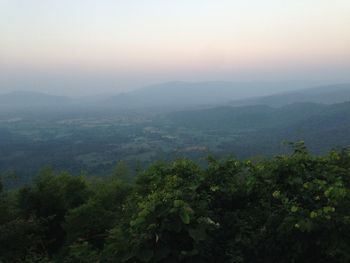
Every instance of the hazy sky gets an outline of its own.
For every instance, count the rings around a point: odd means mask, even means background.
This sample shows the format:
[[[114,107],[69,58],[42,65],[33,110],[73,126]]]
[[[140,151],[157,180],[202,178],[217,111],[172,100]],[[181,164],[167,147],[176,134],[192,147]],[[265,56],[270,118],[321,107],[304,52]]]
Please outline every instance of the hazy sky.
[[[313,80],[341,82],[350,81],[350,0],[163,0],[0,0],[0,91],[15,89],[34,89],[57,93],[92,93],[127,90],[151,83],[175,80],[203,81],[208,80]]]

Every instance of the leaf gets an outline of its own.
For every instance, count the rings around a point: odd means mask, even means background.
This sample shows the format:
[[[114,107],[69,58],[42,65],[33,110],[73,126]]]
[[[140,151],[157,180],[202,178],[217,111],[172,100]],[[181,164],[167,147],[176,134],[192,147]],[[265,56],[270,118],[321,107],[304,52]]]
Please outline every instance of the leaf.
[[[294,206],[291,207],[291,212],[295,213],[296,212],[298,211],[298,207]]]
[[[278,199],[279,198],[281,194],[280,191],[274,191],[272,194],[272,196],[276,199]]]
[[[181,209],[180,212],[180,217],[183,223],[185,224],[189,224],[190,222],[190,216],[187,210],[185,209]]]
[[[310,218],[316,218],[318,214],[316,213],[318,212],[312,211],[310,214]]]
[[[174,207],[177,208],[184,206],[185,202],[181,200],[174,200]]]

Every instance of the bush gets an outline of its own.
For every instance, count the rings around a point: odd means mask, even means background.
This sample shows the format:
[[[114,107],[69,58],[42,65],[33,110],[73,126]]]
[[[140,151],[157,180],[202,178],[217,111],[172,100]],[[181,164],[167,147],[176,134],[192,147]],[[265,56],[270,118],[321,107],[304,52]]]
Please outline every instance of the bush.
[[[170,163],[157,163],[138,175],[134,183],[128,184],[121,180],[122,175],[96,181],[90,181],[82,177],[47,172],[39,176],[33,186],[24,187],[11,193],[17,197],[17,203],[10,205],[9,194],[1,193],[1,208],[8,216],[3,216],[0,228],[0,259],[4,262],[33,262],[33,258],[43,262],[122,262],[128,263],[147,262],[196,262],[200,263],[213,262],[350,262],[350,151],[333,151],[325,156],[314,156],[308,153],[304,145],[300,143],[294,145],[294,153],[288,156],[277,156],[269,160],[254,162],[248,160],[242,161],[231,158],[222,161],[209,157],[207,167],[203,168],[191,161],[183,159]]]

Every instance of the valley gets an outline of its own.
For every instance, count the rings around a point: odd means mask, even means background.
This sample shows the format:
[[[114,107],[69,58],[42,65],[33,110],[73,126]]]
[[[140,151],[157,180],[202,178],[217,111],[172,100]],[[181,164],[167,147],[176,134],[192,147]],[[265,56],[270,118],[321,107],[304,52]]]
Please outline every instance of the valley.
[[[350,146],[350,102],[329,104],[302,102],[294,102],[278,107],[259,105],[235,106],[224,104],[220,106],[202,107],[194,105],[196,109],[179,106],[175,109],[117,110],[98,109],[87,105],[70,114],[68,110],[62,113],[62,109],[52,106],[47,110],[43,110],[2,112],[0,119],[0,170],[2,174],[16,174],[16,180],[11,179],[11,184],[18,185],[30,182],[42,167],[49,166],[57,170],[64,170],[74,173],[82,173],[92,176],[100,176],[112,173],[118,162],[123,161],[130,167],[132,174],[141,167],[146,167],[157,160],[169,161],[181,158],[188,158],[204,164],[206,156],[213,155],[220,158],[232,155],[241,159],[275,155],[289,152],[288,142],[304,140],[311,152],[317,154],[322,154],[334,148],[344,148]]]

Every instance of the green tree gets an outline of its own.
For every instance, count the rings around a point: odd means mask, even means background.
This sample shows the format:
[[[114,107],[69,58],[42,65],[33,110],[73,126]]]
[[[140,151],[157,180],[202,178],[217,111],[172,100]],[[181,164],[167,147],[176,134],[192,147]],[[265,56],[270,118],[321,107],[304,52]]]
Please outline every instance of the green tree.
[[[66,173],[54,174],[52,170],[48,169],[40,173],[33,186],[20,189],[18,196],[18,206],[22,214],[23,218],[28,219],[34,217],[40,220],[42,227],[45,231],[46,244],[49,254],[56,252],[63,244],[65,239],[65,232],[63,228],[63,224],[64,218],[69,209],[72,209],[81,205],[87,200],[89,193],[85,180],[81,177],[72,176]]]

